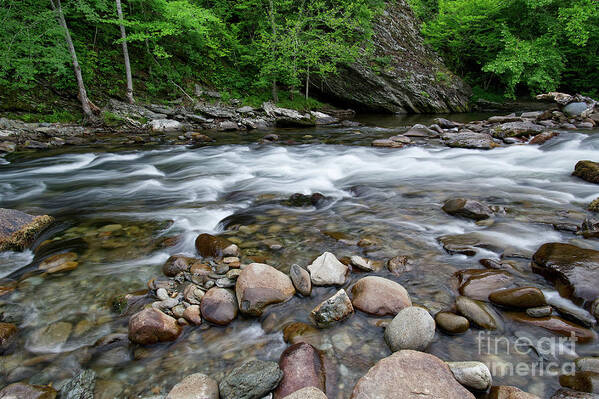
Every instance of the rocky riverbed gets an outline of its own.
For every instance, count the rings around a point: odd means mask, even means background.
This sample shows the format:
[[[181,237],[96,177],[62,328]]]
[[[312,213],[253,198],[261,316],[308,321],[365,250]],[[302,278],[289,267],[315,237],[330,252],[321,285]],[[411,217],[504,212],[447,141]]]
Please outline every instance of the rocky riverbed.
[[[377,117],[305,130],[297,128],[240,132],[209,130],[201,132],[215,142],[190,145],[185,132],[161,133],[157,141],[135,142],[128,137],[103,139],[93,144],[9,153],[0,167],[0,207],[54,218],[36,239],[26,241],[31,250],[0,253],[0,397],[193,398],[396,398],[415,397],[462,398],[591,398],[598,392],[599,350],[597,339],[599,247],[597,213],[599,135],[587,119],[594,121],[589,103],[577,116],[566,116],[566,107],[581,100],[551,95],[550,112],[501,116],[469,115],[407,119]],[[0,240],[19,238],[18,231],[34,219],[18,214],[14,224],[1,223]],[[473,133],[489,136],[490,148],[449,145]],[[501,137],[505,124],[543,125],[543,130]],[[390,140],[402,144],[378,149],[378,140]]]

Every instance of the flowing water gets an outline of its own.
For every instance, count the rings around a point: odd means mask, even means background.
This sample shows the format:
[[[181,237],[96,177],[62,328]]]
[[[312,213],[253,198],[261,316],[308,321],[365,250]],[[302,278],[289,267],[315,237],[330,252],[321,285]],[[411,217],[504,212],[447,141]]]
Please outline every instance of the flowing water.
[[[178,341],[141,348],[121,343],[100,351],[92,347],[97,340],[111,333],[127,333],[127,318],[112,311],[112,298],[144,288],[149,279],[161,275],[161,266],[172,253],[195,255],[193,241],[200,232],[221,233],[226,225],[220,221],[243,226],[223,233],[240,245],[243,254],[266,258],[268,263],[286,272],[293,263],[305,266],[325,250],[340,257],[361,254],[378,262],[377,274],[398,281],[410,292],[413,302],[435,308],[451,308],[456,294],[451,277],[457,270],[480,267],[480,258],[511,259],[517,271],[514,284],[537,286],[554,296],[554,287],[530,271],[530,256],[542,243],[559,241],[599,250],[599,242],[554,229],[552,223],[581,223],[588,203],[599,195],[597,186],[570,176],[577,160],[598,158],[599,134],[567,132],[541,146],[517,145],[486,151],[446,148],[432,142],[400,149],[374,149],[367,144],[374,138],[392,136],[418,120],[370,117],[364,127],[277,131],[282,144],[255,144],[258,134],[221,134],[214,146],[150,145],[133,148],[118,144],[12,156],[0,169],[0,207],[56,216],[57,223],[38,240],[33,251],[0,254],[0,276],[20,281],[14,293],[0,297],[0,311],[6,320],[17,321],[20,331],[15,351],[0,358],[0,385],[18,380],[58,385],[82,368],[93,368],[100,378],[97,390],[107,397],[141,397],[166,393],[177,380],[198,371],[218,378],[250,357],[277,361],[285,347],[281,327],[292,321],[308,322],[309,310],[336,291],[335,287],[317,287],[310,298],[294,298],[285,304],[269,307],[260,319],[240,317],[227,327],[186,327]],[[378,319],[357,312],[351,319],[319,333],[319,346],[332,360],[336,397],[348,397],[354,384],[377,360],[390,354]],[[539,364],[541,357],[535,349],[522,354],[501,347],[496,351],[480,345],[481,330],[472,329],[460,336],[448,336],[438,331],[429,351],[445,360],[481,360],[485,362]],[[473,198],[508,209],[489,223],[478,223],[445,215],[440,206],[450,197]],[[547,398],[559,385],[557,376],[537,373],[495,373],[495,384],[514,385]],[[80,266],[71,272],[44,275],[34,272],[41,258],[68,250],[78,253]],[[484,339],[554,337],[545,330],[516,323],[503,314],[504,326]],[[437,238],[449,235],[458,240],[474,236],[479,243],[475,257],[447,254]],[[290,208],[280,203],[295,192],[307,194],[319,192],[329,197],[322,207]],[[594,342],[550,353],[559,365],[585,354],[599,354],[599,346]],[[384,268],[384,261],[399,254],[410,257],[413,269],[396,278]],[[350,241],[366,238],[376,245],[359,248]],[[352,274],[353,282],[365,274]],[[342,232],[345,240],[334,240]]]

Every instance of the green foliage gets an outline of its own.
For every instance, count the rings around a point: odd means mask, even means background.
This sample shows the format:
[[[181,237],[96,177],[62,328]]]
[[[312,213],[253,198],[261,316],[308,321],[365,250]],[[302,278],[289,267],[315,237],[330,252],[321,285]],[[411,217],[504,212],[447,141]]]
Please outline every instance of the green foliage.
[[[575,92],[590,93],[599,91],[599,1],[589,0],[409,0],[415,12],[425,21],[422,30],[429,44],[441,53],[449,67],[467,79],[471,84],[481,86],[485,92],[491,89],[504,91],[507,97],[513,98],[524,88],[532,94],[559,89]],[[437,8],[437,13],[429,14]]]
[[[368,42],[372,34],[371,21],[385,3],[381,0],[122,0],[124,19],[137,99],[155,99],[181,97],[181,89],[192,94],[195,84],[214,88],[231,95],[244,97],[256,92],[267,93],[274,79],[284,92],[300,88],[308,76],[334,74],[340,64],[352,62],[364,51],[368,51]],[[64,38],[64,33],[48,0],[0,0],[0,92],[13,93],[41,86],[74,99],[76,90],[70,56]],[[114,0],[62,0],[62,7],[75,47],[88,93],[92,100],[100,103],[104,97],[124,97],[126,87],[118,17]]]

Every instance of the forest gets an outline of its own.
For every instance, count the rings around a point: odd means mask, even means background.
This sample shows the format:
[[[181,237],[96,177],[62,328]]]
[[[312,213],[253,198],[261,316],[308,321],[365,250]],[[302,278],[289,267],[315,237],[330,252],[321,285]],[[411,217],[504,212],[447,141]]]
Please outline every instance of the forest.
[[[196,86],[220,92],[225,98],[243,98],[246,103],[260,103],[265,100],[284,101],[290,107],[310,107],[310,77],[335,74],[338,66],[371,56],[372,34],[377,15],[384,12],[386,3],[381,0],[244,0],[240,1],[226,0],[1,0],[0,15],[0,85],[3,110],[26,108],[21,103],[35,104],[33,109],[60,119],[74,117],[53,107],[58,98],[82,99],[81,86],[85,88],[83,107],[85,113],[107,98],[150,101],[189,96]],[[597,95],[599,76],[599,6],[596,0],[408,0],[419,21],[426,43],[437,51],[451,70],[472,86],[475,95],[500,100],[555,90]],[[73,72],[73,59],[77,61],[79,74]]]

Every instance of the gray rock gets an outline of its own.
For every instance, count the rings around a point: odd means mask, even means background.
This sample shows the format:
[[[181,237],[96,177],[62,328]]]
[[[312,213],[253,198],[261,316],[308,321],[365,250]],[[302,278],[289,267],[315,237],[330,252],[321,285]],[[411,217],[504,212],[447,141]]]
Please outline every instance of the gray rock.
[[[530,121],[526,121],[522,122],[511,122],[505,123],[493,128],[494,136],[499,138],[510,137],[516,137],[532,135],[536,135],[544,131],[545,127],[534,123]]]
[[[374,268],[371,261],[367,259],[360,256],[355,255],[350,258],[351,265],[357,267],[357,268],[365,271],[369,271],[369,272],[374,270]]]
[[[478,133],[470,131],[462,131],[458,133],[446,133],[442,135],[442,139],[445,145],[449,147],[474,149],[490,149],[497,146],[490,135],[483,133]]]
[[[165,288],[158,288],[156,292],[156,296],[159,300],[163,301],[169,299],[168,293]]]
[[[250,106],[245,106],[238,108],[236,111],[241,114],[243,114],[250,113],[254,111],[254,108]]]
[[[398,141],[397,141],[390,139],[376,139],[370,144],[374,147],[398,148],[400,148],[404,147],[404,144]]]
[[[408,349],[420,351],[424,351],[430,344],[434,338],[435,332],[435,322],[428,312],[424,309],[416,306],[413,306],[402,309],[389,324],[385,330],[385,339],[388,345],[393,352]]]
[[[531,308],[526,309],[526,314],[531,317],[535,318],[539,318],[546,317],[551,315],[553,311],[552,307],[547,305],[548,306],[543,306]]]
[[[474,200],[459,198],[454,198],[446,201],[442,207],[443,211],[453,216],[459,216],[475,220],[482,220],[487,219],[494,214],[491,209],[486,205]]]
[[[459,383],[466,387],[481,391],[485,391],[492,386],[492,376],[487,366],[483,362],[469,361],[464,362],[447,362],[447,364]]]
[[[312,284],[317,286],[332,285],[343,285],[345,282],[349,273],[349,268],[338,260],[335,255],[329,252],[326,252],[314,260],[312,264],[308,266],[308,270],[311,276]]]
[[[209,376],[200,373],[196,373],[186,377],[174,386],[165,399],[219,399],[219,390],[217,382]]]
[[[227,374],[219,384],[220,396],[223,399],[258,399],[262,398],[275,389],[283,377],[283,373],[277,363],[258,360],[251,360],[236,368]]]
[[[92,370],[85,370],[67,382],[60,390],[60,399],[94,399],[94,391],[96,380],[96,373]]]
[[[574,117],[579,116],[588,108],[587,104],[584,102],[573,102],[563,107],[563,111],[566,115]]]
[[[290,277],[295,288],[299,293],[305,296],[310,296],[312,289],[312,285],[310,275],[307,271],[296,264],[293,264],[290,269]]]
[[[155,119],[150,122],[150,126],[153,132],[175,132],[180,131],[184,128],[181,122],[175,120],[163,119]]]
[[[413,137],[434,137],[438,136],[438,133],[421,124],[417,124],[413,126],[408,130],[408,131],[403,134],[404,136]]]
[[[311,318],[317,327],[322,328],[326,328],[331,326],[337,322],[344,320],[354,313],[353,306],[345,290],[341,289],[337,293],[314,308],[310,314]]]

